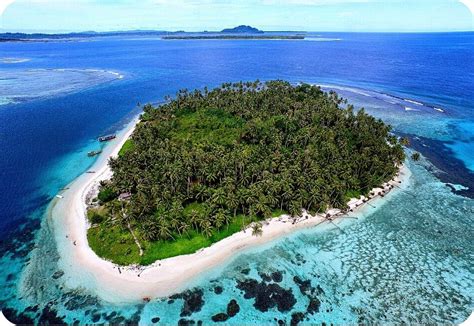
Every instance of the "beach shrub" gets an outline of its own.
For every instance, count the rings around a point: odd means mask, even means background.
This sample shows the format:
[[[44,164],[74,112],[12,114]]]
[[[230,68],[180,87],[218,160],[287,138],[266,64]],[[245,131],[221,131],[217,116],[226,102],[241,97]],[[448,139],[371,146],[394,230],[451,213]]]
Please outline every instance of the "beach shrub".
[[[103,203],[109,202],[117,197],[117,195],[111,188],[107,187],[102,187],[99,192],[98,195],[98,199]]]
[[[98,224],[102,223],[105,219],[106,218],[102,215],[100,213],[97,209],[89,209],[87,213],[88,218],[90,223],[93,224]]]

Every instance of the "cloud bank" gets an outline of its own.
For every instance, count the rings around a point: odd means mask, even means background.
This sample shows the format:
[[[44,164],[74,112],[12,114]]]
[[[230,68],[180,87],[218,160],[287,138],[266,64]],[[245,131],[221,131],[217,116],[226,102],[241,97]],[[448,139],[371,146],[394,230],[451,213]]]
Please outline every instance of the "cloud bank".
[[[295,29],[315,31],[441,31],[472,30],[474,26],[473,14],[474,10],[474,0],[0,0],[0,28],[4,31],[71,31],[92,30],[155,29],[216,30],[236,25],[245,24],[268,30],[283,29]]]

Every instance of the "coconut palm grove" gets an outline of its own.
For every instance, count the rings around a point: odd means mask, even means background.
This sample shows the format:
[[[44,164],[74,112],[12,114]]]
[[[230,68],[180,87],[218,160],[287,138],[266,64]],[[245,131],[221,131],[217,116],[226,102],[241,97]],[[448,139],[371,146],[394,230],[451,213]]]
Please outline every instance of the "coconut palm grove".
[[[345,208],[350,197],[358,197],[393,177],[404,159],[404,151],[396,136],[390,133],[391,127],[349,104],[333,92],[325,93],[318,87],[306,84],[294,85],[284,81],[256,82],[227,83],[212,90],[179,91],[175,98],[156,108],[146,104],[139,124],[116,158],[109,160],[114,175],[110,181],[102,182],[98,196],[94,199],[88,214],[92,226],[88,232],[89,243],[98,255],[120,264],[140,263],[148,264],[160,259],[196,251],[260,221],[286,213],[298,217],[304,209],[311,213],[322,212],[329,208]]]

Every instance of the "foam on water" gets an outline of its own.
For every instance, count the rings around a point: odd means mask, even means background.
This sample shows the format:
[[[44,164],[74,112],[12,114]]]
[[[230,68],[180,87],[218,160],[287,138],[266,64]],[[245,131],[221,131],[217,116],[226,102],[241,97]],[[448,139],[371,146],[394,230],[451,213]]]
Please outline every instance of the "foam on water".
[[[31,60],[32,59],[26,58],[20,58],[6,57],[2,57],[4,58],[0,58],[0,63],[7,64],[14,64],[27,62]]]
[[[112,71],[92,69],[67,69],[60,68],[56,69],[38,69],[3,71],[0,81],[0,97],[6,99],[2,104],[30,101],[36,99],[50,97],[61,94],[65,94],[74,92],[118,79],[123,79],[123,74]]]
[[[342,41],[342,39],[340,38],[333,38],[315,37],[305,37],[304,41],[305,39],[306,41],[323,42],[329,42]]]
[[[11,99],[9,99],[6,97],[0,97],[0,107],[1,105],[5,105],[9,104],[14,103]]]
[[[404,101],[417,105],[423,106],[424,104],[420,102],[408,99],[404,99]]]

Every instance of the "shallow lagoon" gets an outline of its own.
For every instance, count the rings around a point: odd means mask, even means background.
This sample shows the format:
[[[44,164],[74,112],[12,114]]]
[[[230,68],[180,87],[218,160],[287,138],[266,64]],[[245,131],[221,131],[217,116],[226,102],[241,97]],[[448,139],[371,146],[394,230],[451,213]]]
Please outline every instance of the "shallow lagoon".
[[[125,78],[101,84],[91,83],[72,92],[58,93],[23,103],[2,105],[0,109],[0,185],[7,190],[2,207],[0,226],[3,234],[0,302],[9,317],[18,321],[27,317],[39,321],[122,322],[126,320],[149,324],[159,317],[161,323],[174,324],[181,320],[209,323],[214,315],[225,312],[230,301],[235,299],[241,310],[228,323],[276,324],[279,320],[343,324],[361,322],[455,323],[464,320],[473,309],[474,267],[472,263],[474,205],[469,192],[456,195],[443,181],[470,186],[473,182],[471,153],[474,115],[473,92],[473,33],[430,35],[324,35],[329,38],[341,38],[338,42],[240,41],[178,41],[108,39],[96,42],[1,44],[1,49],[8,57],[31,58],[28,62],[0,65],[0,74],[12,74],[29,69],[92,69],[122,72]],[[137,102],[155,102],[183,87],[191,88],[216,85],[229,80],[256,80],[280,78],[296,82],[303,81],[339,87],[338,92],[394,126],[396,132],[411,135],[414,147],[430,159],[408,164],[413,174],[408,190],[391,194],[384,205],[343,223],[342,230],[330,227],[307,230],[238,256],[226,265],[200,277],[190,284],[190,291],[173,298],[134,304],[109,304],[80,289],[69,289],[64,286],[64,277],[55,265],[56,249],[44,216],[48,202],[63,187],[93,163],[85,154],[99,145],[94,140],[98,135],[120,129],[137,111]]]

